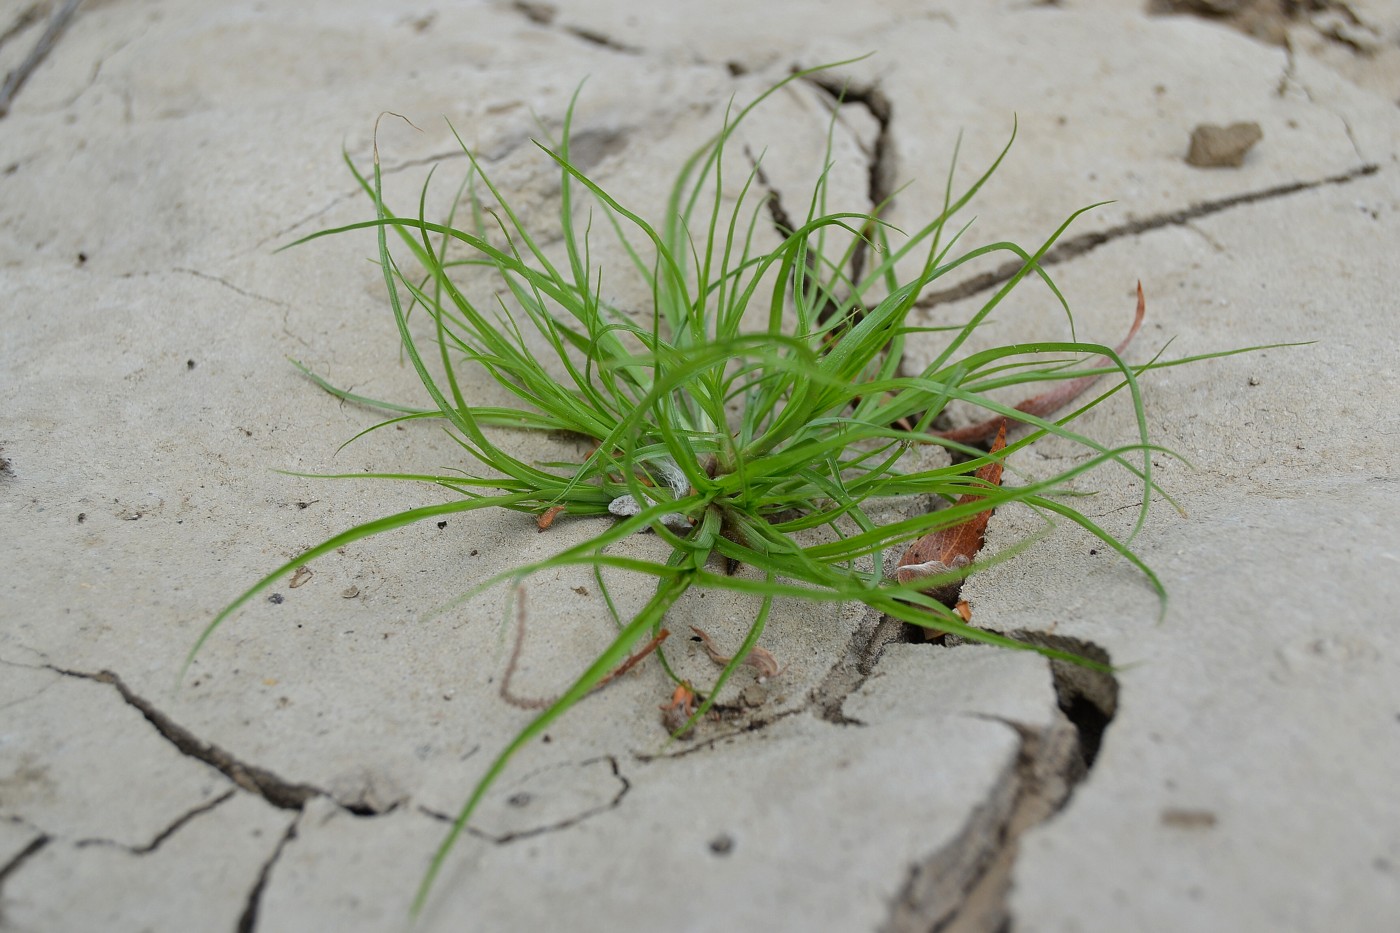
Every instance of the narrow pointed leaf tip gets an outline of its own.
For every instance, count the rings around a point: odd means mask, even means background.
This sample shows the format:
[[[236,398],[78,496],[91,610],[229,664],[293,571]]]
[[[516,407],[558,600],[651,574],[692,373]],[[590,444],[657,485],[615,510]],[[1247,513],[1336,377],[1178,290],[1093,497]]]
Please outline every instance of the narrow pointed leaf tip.
[[[1097,381],[1101,377],[1093,375],[1065,381],[1052,389],[1022,401],[1015,406],[1016,410],[1038,418],[1044,418],[1067,406]],[[936,437],[966,445],[982,444],[1005,423],[1005,417],[999,415],[976,424],[957,429],[935,433]],[[1114,350],[1119,357],[1125,352],[1138,332],[1145,316],[1145,299],[1142,283],[1137,281],[1137,302],[1134,319],[1127,334]],[[1101,356],[1096,359],[1090,368],[1102,368],[1116,365],[1109,357]]]

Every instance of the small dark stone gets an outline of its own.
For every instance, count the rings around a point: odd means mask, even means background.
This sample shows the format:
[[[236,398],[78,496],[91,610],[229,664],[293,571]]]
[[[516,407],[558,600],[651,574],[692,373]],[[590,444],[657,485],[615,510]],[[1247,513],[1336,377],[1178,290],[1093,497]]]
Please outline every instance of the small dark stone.
[[[272,593],[267,599],[267,601],[273,604],[282,604],[285,598],[281,593]]]
[[[722,856],[730,854],[733,850],[735,843],[733,837],[726,833],[722,833],[714,838],[709,842],[709,847],[712,853]]]

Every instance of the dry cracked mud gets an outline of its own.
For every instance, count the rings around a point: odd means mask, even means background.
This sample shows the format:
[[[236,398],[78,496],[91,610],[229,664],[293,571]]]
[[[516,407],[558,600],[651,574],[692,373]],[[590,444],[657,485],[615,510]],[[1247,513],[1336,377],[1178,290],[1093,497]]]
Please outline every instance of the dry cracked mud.
[[[1400,189],[1395,178],[1400,20],[1381,3],[1153,3],[1152,17],[1109,2],[874,4],[867,10],[724,3],[637,13],[619,2],[481,3],[396,17],[369,3],[199,9],[162,0],[22,3],[0,21],[0,269],[10,301],[0,373],[0,566],[6,566],[0,655],[0,928],[392,929],[465,790],[522,718],[495,697],[503,659],[496,602],[420,622],[459,581],[571,541],[567,522],[545,535],[503,519],[454,519],[376,551],[354,548],[240,620],[177,691],[168,687],[194,635],[230,593],[312,539],[412,499],[268,475],[265,468],[345,469],[328,454],[369,421],[278,368],[288,354],[389,395],[412,386],[386,353],[376,286],[355,249],[271,255],[291,237],[364,214],[334,150],[364,156],[371,112],[387,106],[456,119],[529,212],[547,209],[553,181],[527,158],[584,73],[577,155],[610,185],[633,184],[640,203],[663,196],[671,159],[698,144],[725,104],[803,65],[878,48],[882,55],[794,87],[742,141],[762,171],[778,236],[801,214],[829,124],[835,127],[834,197],[910,225],[938,201],[954,134],[965,129],[967,166],[998,150],[1017,111],[1020,155],[980,211],[995,238],[1042,237],[1069,212],[1101,196],[1119,198],[1073,227],[1042,260],[1074,288],[1086,333],[1117,333],[1131,280],[1147,279],[1154,351],[1177,334],[1182,353],[1321,338],[1319,347],[1162,372],[1148,392],[1156,433],[1196,461],[1196,474],[1165,463],[1159,473],[1192,518],[1155,513],[1141,545],[1174,594],[1167,619],[1155,628],[1142,582],[1064,530],[972,585],[979,623],[1125,667],[1118,677],[972,646],[912,645],[868,613],[788,614],[771,634],[788,673],[746,697],[737,683],[691,742],[667,744],[654,712],[664,680],[643,669],[598,696],[521,758],[472,824],[422,927],[522,928],[573,916],[579,929],[764,927],[909,930],[1317,928],[1325,920],[1363,929],[1400,909],[1400,824],[1387,791],[1399,702],[1396,640],[1385,628],[1400,518],[1386,454],[1396,389],[1385,348]],[[548,695],[603,633],[589,579],[562,576],[533,595],[560,622],[526,652],[521,689]],[[1239,167],[1202,172],[1184,162],[1193,125],[1257,120],[1265,134]],[[942,324],[1009,281],[1020,265],[989,263],[923,296],[919,324]],[[442,134],[401,132],[384,173],[409,192],[430,165],[463,161]],[[354,468],[449,460],[452,446],[419,431],[348,453]],[[690,600],[678,617],[735,644],[744,606]],[[1119,529],[1138,493],[1116,480],[1100,491],[1095,519]],[[997,517],[995,545],[1037,530],[1024,515]],[[1129,439],[1121,413],[1094,411],[1089,427]],[[1017,463],[1030,474],[1065,452],[1048,444]],[[1329,527],[1335,547],[1316,555],[1311,528]],[[687,645],[679,661],[707,672],[705,653]]]

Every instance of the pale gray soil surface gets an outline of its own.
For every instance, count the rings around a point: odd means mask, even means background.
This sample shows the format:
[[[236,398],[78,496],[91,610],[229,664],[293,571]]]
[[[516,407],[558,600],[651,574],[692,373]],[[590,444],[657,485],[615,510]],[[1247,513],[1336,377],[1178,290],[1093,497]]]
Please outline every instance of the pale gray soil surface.
[[[915,230],[938,210],[957,133],[964,184],[1018,131],[1009,159],[975,203],[968,245],[1010,238],[1033,249],[1079,207],[1112,199],[1076,222],[1047,261],[1085,339],[1116,343],[1143,281],[1148,319],[1127,357],[1137,363],[1261,344],[1305,343],[1159,371],[1142,380],[1154,455],[1160,497],[1133,545],[1171,594],[1165,617],[1143,576],[1078,527],[1008,507],[991,520],[989,548],[1037,543],[966,584],[975,623],[1113,662],[1116,678],[982,647],[884,643],[890,628],[859,608],[779,604],[761,642],[786,669],[762,685],[747,670],[720,699],[733,713],[670,745],[659,714],[671,684],[652,661],[579,706],[514,761],[449,857],[418,930],[1381,930],[1400,918],[1400,512],[1395,243],[1400,242],[1400,2],[1186,4],[1164,16],[1133,2],[624,3],[278,4],[89,0],[26,66],[63,2],[0,6],[0,71],[14,74],[0,134],[0,930],[399,930],[434,849],[486,764],[532,716],[498,695],[514,629],[502,589],[441,609],[475,581],[585,539],[597,522],[562,520],[542,535],[528,516],[476,512],[351,545],[258,600],[217,633],[177,687],[186,652],[220,607],[265,572],[346,526],[447,497],[423,486],[300,478],[274,472],[441,471],[462,453],[438,428],[417,422],[338,447],[379,416],[318,391],[288,357],[361,394],[422,404],[422,388],[400,358],[369,233],[274,251],[299,235],[372,216],[340,153],[368,167],[375,116],[395,110],[378,135],[389,200],[409,212],[430,166],[441,163],[428,213],[445,208],[466,164],[443,118],[453,121],[529,224],[549,222],[559,178],[530,138],[557,132],[572,92],[587,77],[574,123],[580,164],[644,215],[660,210],[674,172],[724,116],[797,66],[877,54],[776,95],[740,133],[789,208],[804,209],[832,128],[831,210],[870,210],[871,199],[900,188],[890,221]],[[529,628],[513,688],[524,697],[558,693],[611,638],[612,624],[592,576],[579,568],[529,580]],[[1044,288],[1024,287],[999,308],[976,346],[1068,338],[1066,321]],[[958,270],[916,312],[920,327],[965,321],[1014,270],[992,257]],[[1132,473],[1105,468],[1079,478],[1079,508],[1117,535],[1131,532],[1141,491]],[[754,607],[738,597],[694,592],[671,612],[670,629],[704,628],[726,649],[742,639]],[[1261,131],[1235,167],[1187,164],[1193,129],[1243,123]],[[1137,440],[1132,408],[1118,397],[1086,414],[1076,429],[1112,446]],[[1011,459],[1006,483],[1047,477],[1084,453],[1048,440]],[[577,452],[571,438],[514,436],[514,450],[539,461]],[[695,643],[670,645],[680,675],[703,682],[717,670]],[[647,598],[648,583],[608,577],[625,609]],[[621,306],[650,307],[636,287],[604,274]],[[600,239],[594,258],[610,269],[627,261]],[[852,89],[833,125],[829,86]],[[909,351],[916,365],[935,351],[923,337]]]

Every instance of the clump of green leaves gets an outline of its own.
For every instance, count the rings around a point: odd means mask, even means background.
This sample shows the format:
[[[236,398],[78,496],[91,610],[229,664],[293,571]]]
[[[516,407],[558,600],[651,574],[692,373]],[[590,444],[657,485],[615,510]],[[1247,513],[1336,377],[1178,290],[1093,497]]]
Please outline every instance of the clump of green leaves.
[[[1094,370],[1028,360],[1022,345],[959,354],[969,336],[1027,276],[1041,280],[1069,314],[1064,298],[1039,263],[1073,216],[1033,252],[1006,241],[960,251],[951,220],[996,170],[1007,150],[966,190],[954,195],[950,173],[942,211],[919,230],[903,235],[872,214],[825,212],[826,176],[818,180],[807,214],[772,248],[759,245],[766,213],[756,164],[747,163],[728,210],[723,199],[733,130],[762,100],[805,73],[795,74],[730,116],[716,135],[682,167],[660,223],[650,223],[577,169],[570,158],[571,103],[558,144],[539,147],[559,168],[558,256],[551,258],[464,144],[473,174],[454,202],[470,206],[470,224],[426,219],[427,185],[416,217],[397,216],[384,204],[377,150],[372,173],[364,175],[345,159],[375,205],[376,218],[312,236],[375,229],[388,298],[405,352],[433,405],[416,409],[365,400],[312,377],[335,395],[398,412],[393,420],[438,418],[478,469],[443,475],[378,474],[383,478],[428,483],[458,494],[452,502],[411,509],[351,528],[293,558],[242,594],[208,625],[190,655],[244,603],[290,570],[356,540],[447,514],[496,507],[530,513],[595,518],[596,535],[539,563],[482,582],[477,590],[565,564],[620,569],[655,579],[653,594],[633,616],[618,618],[618,635],[558,698],[502,749],[461,809],[421,885],[415,910],[482,796],[518,750],[579,701],[660,627],[667,610],[692,586],[744,592],[761,600],[747,637],[691,720],[704,714],[717,691],[756,645],[776,597],[863,603],[893,618],[1016,649],[1031,646],[973,627],[925,591],[976,569],[900,585],[886,573],[908,542],[1012,501],[1080,525],[1139,568],[1160,594],[1159,582],[1127,546],[1054,494],[1074,476],[1111,461],[1143,480],[1142,523],[1154,485],[1137,372],[1107,346],[1078,342],[1037,344],[1037,351],[1111,360],[1122,381],[1128,392],[1137,415],[1141,443],[1109,450],[1066,425],[1015,411],[986,393],[1017,384],[1078,378]],[[956,399],[1030,423],[1031,433],[994,456],[1003,457],[1050,433],[1084,446],[1091,455],[1064,473],[1015,487],[991,488],[972,478],[990,455],[963,448],[964,462],[936,469],[904,470],[900,460],[911,445],[934,443],[933,422]],[[932,362],[911,375],[900,364],[912,327],[909,313],[932,283],[992,252],[1013,254],[1022,266],[965,324],[939,331],[947,340]],[[606,302],[590,253],[583,202],[607,219],[654,303],[639,320]],[[569,432],[594,440],[591,454],[574,462],[527,463],[498,443],[500,427]],[[872,501],[931,495],[950,503],[971,492],[975,500],[880,526],[866,512]],[[629,555],[623,541],[648,528],[670,547],[666,560]],[[504,386],[519,403],[487,407],[470,402],[475,379]],[[462,282],[494,276],[495,307],[474,303]],[[408,317],[418,307],[431,317],[432,341],[414,337]],[[401,241],[411,262],[394,258],[390,233]],[[484,187],[501,207],[487,212],[478,193]],[[449,260],[449,246],[471,257]]]

